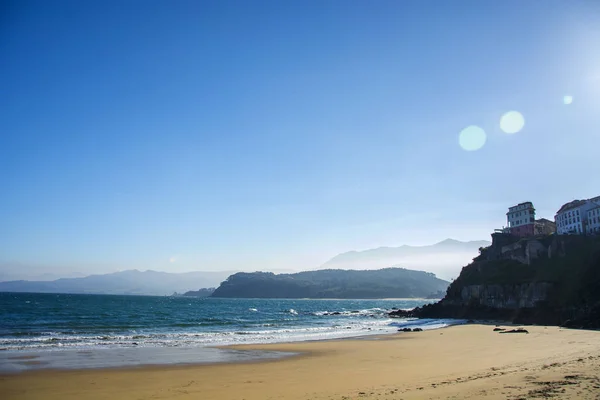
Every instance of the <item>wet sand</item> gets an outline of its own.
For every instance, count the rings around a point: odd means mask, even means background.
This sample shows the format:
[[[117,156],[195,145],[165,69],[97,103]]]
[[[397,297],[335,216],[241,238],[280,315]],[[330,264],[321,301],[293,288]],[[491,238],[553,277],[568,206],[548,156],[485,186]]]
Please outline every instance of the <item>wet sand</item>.
[[[282,358],[291,354],[271,351],[257,350],[237,350],[233,348],[195,347],[191,348],[171,347],[146,347],[130,348],[111,348],[82,350],[70,349],[47,351],[0,351],[0,374],[25,372],[38,369],[80,369],[132,368],[144,365],[161,366],[165,367],[175,365],[189,365],[249,362]]]
[[[358,339],[282,344],[236,346],[238,350],[271,350],[298,353],[302,355],[282,359],[249,363],[185,366],[142,367],[131,369],[104,369],[65,371],[43,370],[0,376],[0,399],[42,399],[46,400],[73,399],[236,399],[240,400],[285,399],[455,399],[479,398],[500,399],[558,398],[600,399],[600,332],[559,329],[555,327],[526,327],[530,334],[498,334],[490,325],[466,325],[437,330]]]

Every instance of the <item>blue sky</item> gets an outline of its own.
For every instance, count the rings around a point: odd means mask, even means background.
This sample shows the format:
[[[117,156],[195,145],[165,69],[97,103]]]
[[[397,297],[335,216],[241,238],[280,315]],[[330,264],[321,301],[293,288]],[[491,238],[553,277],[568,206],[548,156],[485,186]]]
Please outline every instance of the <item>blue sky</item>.
[[[386,1],[339,1],[173,1],[2,2],[0,23],[0,264],[45,270],[99,272],[133,268],[173,271],[231,269],[299,269],[316,267],[339,252],[388,245],[435,243],[448,237],[465,240],[488,239],[490,231],[503,225],[507,206],[533,200],[540,216],[551,218],[560,205],[572,199],[600,195],[600,3],[593,1]],[[459,145],[459,132],[472,124],[481,127],[488,136],[483,148],[465,152]],[[513,109],[526,119],[522,131],[508,135],[499,128],[500,117]],[[572,96],[572,104],[564,104],[564,96]]]

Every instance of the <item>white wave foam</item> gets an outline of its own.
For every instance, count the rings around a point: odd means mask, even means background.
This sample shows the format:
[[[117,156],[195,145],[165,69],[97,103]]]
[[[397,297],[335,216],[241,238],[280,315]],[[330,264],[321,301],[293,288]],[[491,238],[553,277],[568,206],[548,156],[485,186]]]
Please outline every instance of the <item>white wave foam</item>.
[[[215,332],[198,332],[154,333],[123,335],[56,335],[51,337],[13,338],[0,338],[0,348],[11,350],[36,349],[79,348],[147,347],[200,347],[218,345],[262,343],[289,342],[349,337],[394,332],[397,328],[389,325],[392,320],[359,320],[337,325],[244,330]]]
[[[345,316],[366,317],[370,317],[375,318],[379,317],[383,318],[387,318],[387,314],[391,311],[386,309],[378,308],[369,308],[371,309],[353,310],[319,311],[312,313],[313,315],[318,316]]]

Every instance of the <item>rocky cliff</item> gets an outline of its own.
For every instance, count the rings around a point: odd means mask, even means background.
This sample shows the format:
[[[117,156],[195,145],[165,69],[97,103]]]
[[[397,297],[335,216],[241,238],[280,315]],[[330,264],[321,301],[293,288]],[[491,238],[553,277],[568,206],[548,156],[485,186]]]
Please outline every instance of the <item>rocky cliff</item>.
[[[509,320],[521,323],[531,323],[593,328],[600,328],[600,237],[568,236],[545,236],[523,239],[503,234],[494,234],[491,246],[480,249],[480,255],[470,264],[463,268],[459,277],[450,284],[445,296],[440,302],[408,312],[398,311],[394,316],[406,316],[444,318],[496,319]]]
[[[490,307],[502,309],[510,309],[529,308],[536,307],[539,303],[547,300],[550,292],[553,288],[554,284],[550,282],[529,282],[531,283],[509,284],[483,284],[467,285],[461,288],[459,297],[446,300],[448,304],[461,305],[476,304],[480,306]]]

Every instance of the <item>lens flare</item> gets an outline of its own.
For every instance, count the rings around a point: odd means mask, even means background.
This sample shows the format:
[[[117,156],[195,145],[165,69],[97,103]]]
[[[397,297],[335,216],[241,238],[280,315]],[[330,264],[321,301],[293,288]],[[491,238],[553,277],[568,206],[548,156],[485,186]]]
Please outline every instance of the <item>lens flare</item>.
[[[513,134],[517,133],[523,129],[525,122],[523,115],[517,111],[509,111],[502,116],[500,120],[500,126],[501,130],[508,134]]]
[[[467,151],[475,151],[481,149],[484,145],[486,141],[487,137],[485,131],[481,128],[479,126],[471,125],[462,130],[459,135],[459,144],[461,148]]]

